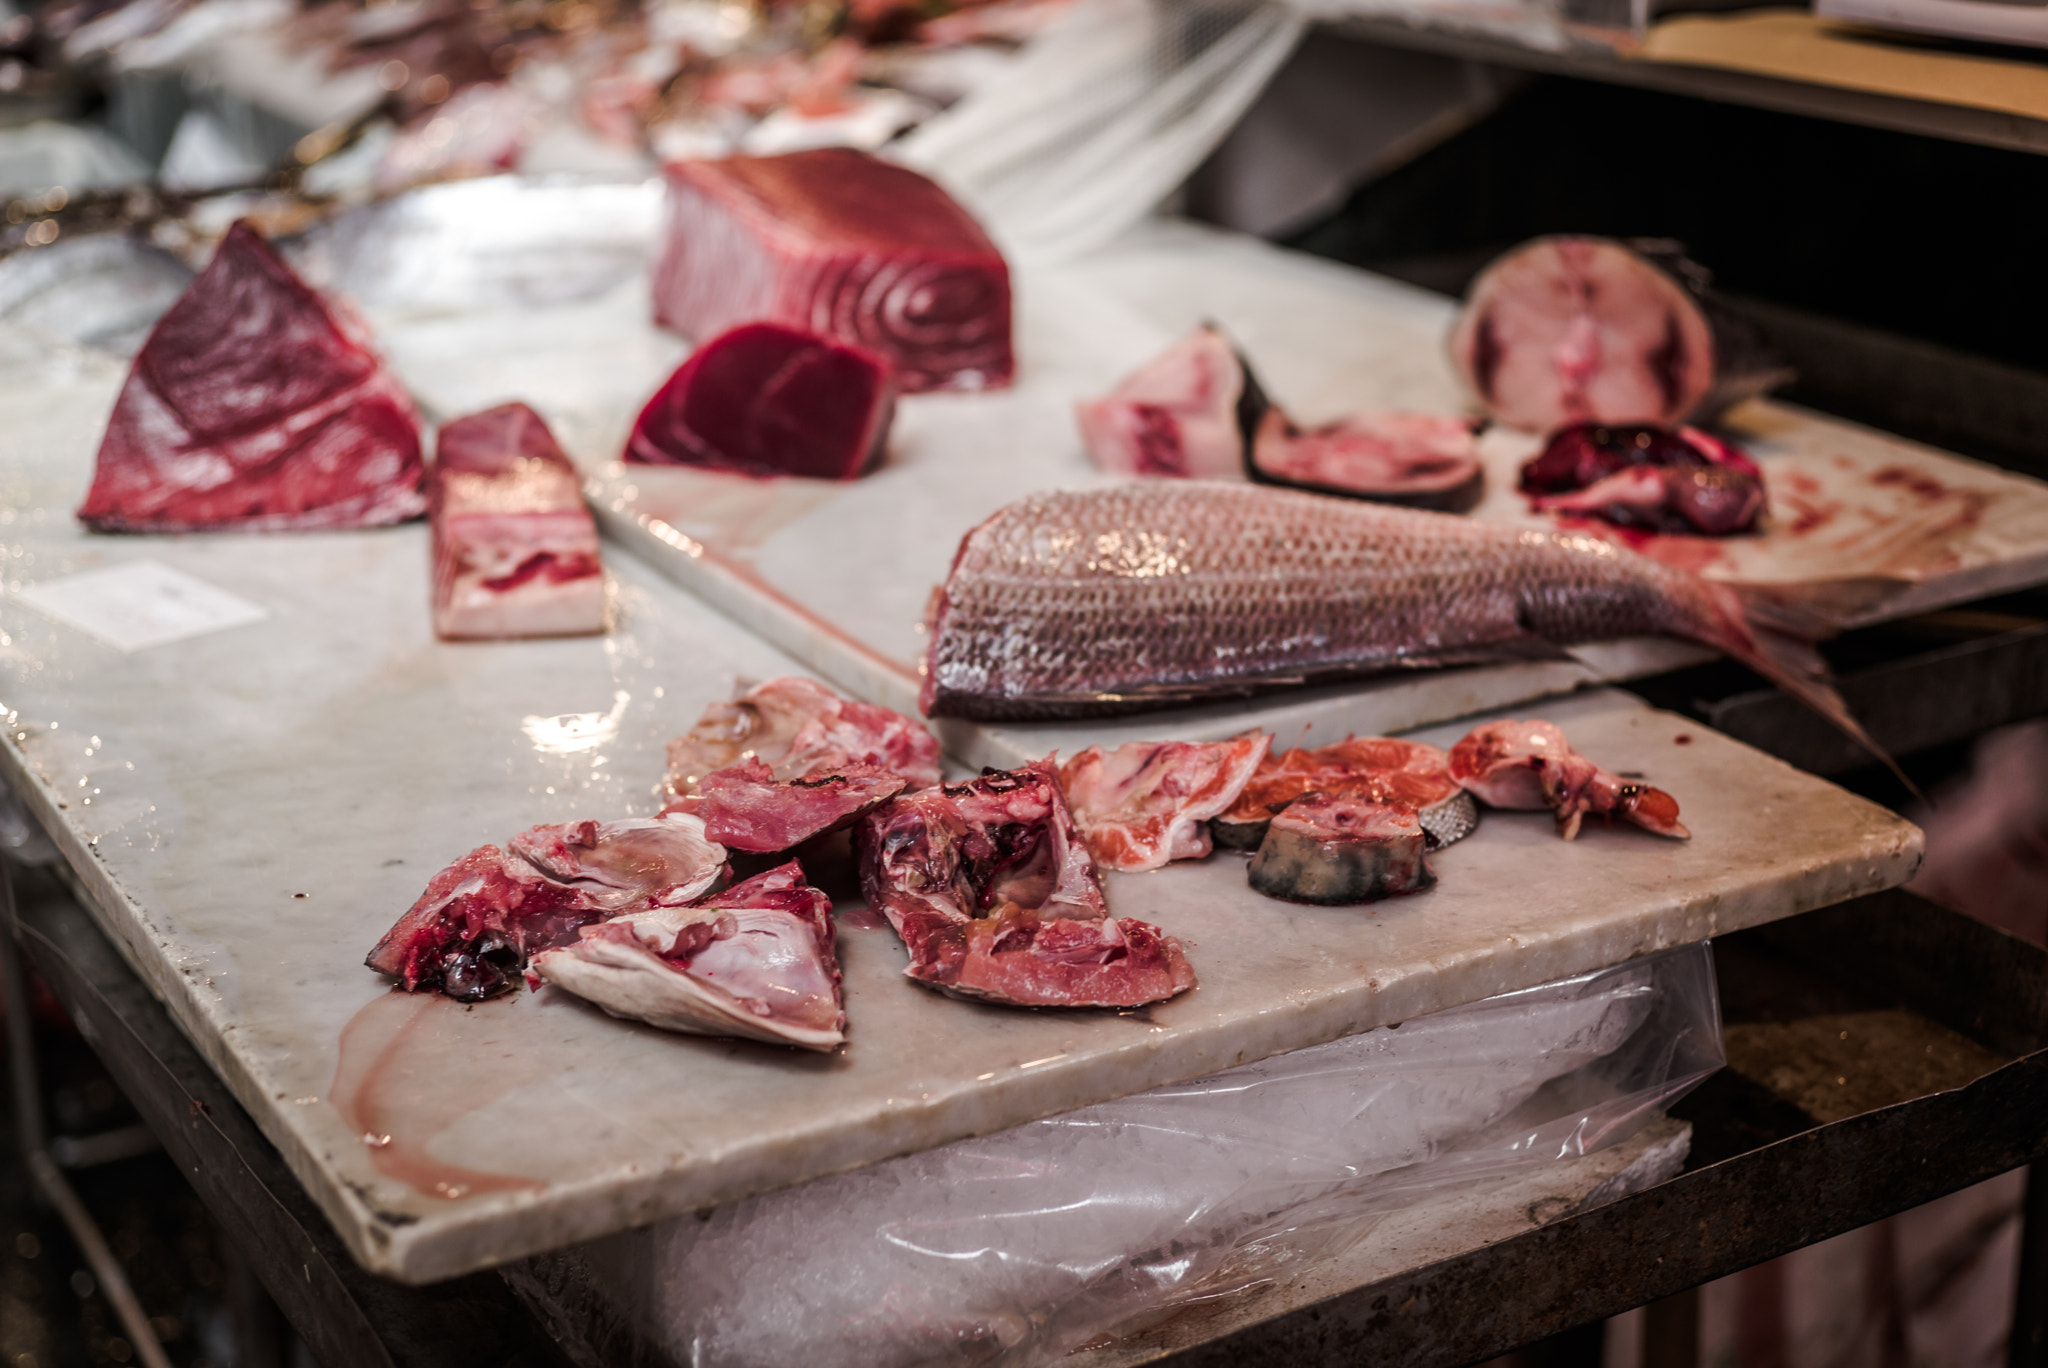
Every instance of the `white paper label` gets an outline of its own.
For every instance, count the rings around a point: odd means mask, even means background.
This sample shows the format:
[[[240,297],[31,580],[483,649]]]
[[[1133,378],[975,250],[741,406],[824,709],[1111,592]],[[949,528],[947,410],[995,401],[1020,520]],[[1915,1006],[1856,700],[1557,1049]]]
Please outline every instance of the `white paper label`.
[[[118,649],[131,652],[261,620],[268,615],[261,607],[229,592],[151,559],[81,572],[24,588],[11,597],[56,620],[85,632]]]

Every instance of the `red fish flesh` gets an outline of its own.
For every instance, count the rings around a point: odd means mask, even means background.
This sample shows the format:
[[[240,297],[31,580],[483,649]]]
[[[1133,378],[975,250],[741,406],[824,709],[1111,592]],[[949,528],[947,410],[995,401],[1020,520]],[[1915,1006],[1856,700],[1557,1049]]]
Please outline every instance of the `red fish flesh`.
[[[1076,405],[1080,428],[1092,460],[1105,470],[1126,476],[1231,479],[1243,475],[1246,449],[1267,405],[1243,360],[1215,327],[1205,324],[1121,381],[1108,395]]]
[[[1299,798],[1274,818],[1248,869],[1248,881],[1255,890],[1276,899],[1322,905],[1352,905],[1424,890],[1436,882],[1425,860],[1426,834],[1414,809],[1376,803],[1364,798],[1316,793]]]
[[[722,334],[698,348],[657,391],[638,417],[624,454],[627,462],[687,465],[760,477],[793,476],[822,479],[853,479],[873,468],[882,458],[895,401],[895,385],[888,362],[862,349],[777,323],[749,323]]]
[[[1753,531],[1766,503],[1760,468],[1742,451],[1697,429],[1575,424],[1553,434],[1543,451],[1521,468],[1520,487],[1537,510],[1595,516],[1620,526],[1665,533],[1719,535]]]
[[[756,686],[732,701],[712,704],[687,734],[668,743],[668,786],[677,801],[693,801],[705,776],[750,759],[760,760],[779,782],[841,772],[857,762],[901,776],[911,788],[927,788],[940,782],[939,743],[919,722],[889,709],[844,699],[822,684],[799,677],[782,677]]]
[[[645,908],[582,927],[579,938],[534,956],[533,974],[618,1016],[682,1033],[737,1037],[828,1052],[844,1041],[846,1024],[830,897],[805,883],[801,866],[793,861],[687,906]]]
[[[691,810],[704,819],[708,837],[726,847],[751,853],[771,853],[789,850],[818,835],[842,829],[908,786],[899,774],[859,760],[825,766],[821,773],[777,781],[772,767],[755,757],[705,775],[699,782]]]
[[[1356,414],[1304,431],[1270,400],[1246,360],[1213,325],[1205,324],[1121,381],[1109,394],[1076,406],[1083,439],[1094,463],[1111,473],[1142,477],[1250,480],[1452,512],[1470,509],[1484,490],[1474,425],[1465,419],[1396,412]]]
[[[701,821],[680,815],[655,821],[585,822],[533,828],[513,839],[510,852],[493,845],[479,848],[434,876],[420,899],[379,941],[365,960],[369,967],[399,979],[406,991],[433,987],[459,1000],[478,1001],[510,988],[533,952],[570,942],[581,926],[632,908],[680,905],[704,893],[726,870],[724,850],[704,838]]]
[[[848,148],[825,148],[775,156],[675,162],[667,167],[667,209],[653,285],[656,323],[700,340],[747,322],[768,321],[821,333],[887,359],[903,392],[986,389],[1009,385],[1013,372],[1010,286],[1006,262],[977,222],[935,183],[914,171]]]
[[[978,779],[900,796],[869,815],[855,828],[857,858],[867,902],[886,916],[911,954],[905,975],[950,994],[1018,1006],[1136,1006],[1169,998],[1196,985],[1179,942],[1137,919],[1111,919],[1092,861],[1062,798],[1057,772],[1047,760],[1009,771],[989,771]]]
[[[433,534],[435,630],[445,640],[585,634],[605,630],[606,602],[597,528],[581,496],[578,475],[537,413],[522,403],[513,403],[454,420],[440,429],[428,487]]]
[[[1761,671],[1880,755],[1826,680],[1812,647],[1762,625],[1772,605],[1588,535],[1546,531],[1240,484],[1160,480],[1031,496],[1003,509],[966,534],[929,618],[927,672],[920,703],[927,715],[993,719],[1105,715],[1392,670],[1559,656],[1565,643],[1662,633],[1713,645]]]
[[[1271,736],[1255,731],[1223,743],[1168,742],[1130,743],[1111,751],[1091,745],[1060,767],[1060,783],[1071,812],[1098,867],[1130,872],[1158,869],[1173,860],[1203,858],[1212,850],[1207,821],[1228,809],[1265,758]]]
[[[1587,813],[1614,815],[1659,835],[1682,839],[1690,834],[1680,822],[1678,801],[1662,790],[1612,775],[1573,749],[1561,730],[1549,722],[1505,720],[1481,725],[1459,741],[1450,752],[1450,772],[1458,782],[1492,807],[1516,810],[1552,810],[1561,838],[1574,840]]]
[[[216,529],[275,530],[354,528],[404,521],[425,512],[418,419],[407,394],[368,347],[367,333],[346,310],[324,299],[296,275],[254,229],[240,221],[230,228],[210,263],[154,326],[132,366],[103,437],[90,490],[76,516],[97,531],[162,532]]]
[[[1470,389],[1492,416],[1511,427],[1542,432],[1573,422],[1671,424],[1712,414],[1785,381],[1790,373],[1769,356],[1751,331],[1704,291],[1704,274],[1668,243],[1649,252],[1595,237],[1561,236],[1538,239],[1500,258],[1475,280],[1450,338],[1452,359]]]
[[[1234,804],[1209,824],[1217,844],[1227,849],[1252,850],[1259,848],[1274,817],[1311,792],[1363,800],[1414,811],[1432,850],[1460,840],[1476,826],[1478,812],[1471,796],[1450,776],[1446,752],[1425,743],[1380,737],[1351,737],[1330,746],[1312,749],[1299,747],[1266,758]]]

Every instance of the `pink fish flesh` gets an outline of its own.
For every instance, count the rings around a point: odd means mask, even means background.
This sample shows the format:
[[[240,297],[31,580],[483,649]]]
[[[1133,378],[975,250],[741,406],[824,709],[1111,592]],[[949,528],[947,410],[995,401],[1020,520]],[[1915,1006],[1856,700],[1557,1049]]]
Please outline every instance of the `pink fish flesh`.
[[[132,366],[101,441],[92,485],[76,516],[99,532],[165,532],[218,529],[267,531],[364,527],[403,521],[425,512],[418,419],[409,398],[368,346],[367,333],[345,308],[320,298],[245,221],[231,226],[210,263],[154,326]]]
[[[1572,841],[1588,813],[1615,815],[1656,834],[1682,839],[1690,834],[1680,822],[1678,801],[1662,790],[1610,774],[1573,749],[1561,730],[1551,723],[1534,719],[1525,722],[1506,720],[1484,724],[1460,740],[1450,751],[1450,773],[1458,782],[1492,807],[1517,810],[1552,810],[1561,838]]]
[[[1766,504],[1760,468],[1742,451],[1697,429],[1573,424],[1552,435],[1544,450],[1522,467],[1519,484],[1536,510],[1589,515],[1623,526],[1664,533],[1722,535],[1753,530]]]
[[[534,828],[513,839],[510,851],[492,845],[479,848],[434,876],[418,901],[378,942],[366,959],[368,967],[397,978],[408,992],[433,987],[454,998],[475,1002],[509,989],[534,952],[569,942],[581,926],[632,908],[678,905],[702,894],[726,872],[724,850],[704,838],[700,820],[682,815],[657,821],[586,822]]]
[[[1361,797],[1312,793],[1293,801],[1273,821],[1248,868],[1247,879],[1255,890],[1277,899],[1321,905],[1353,905],[1424,890],[1436,883],[1424,857],[1428,839],[1413,808],[1380,804]]]
[[[454,420],[440,429],[428,486],[433,538],[435,630],[443,639],[480,639],[585,634],[605,630],[606,602],[597,528],[581,497],[579,477],[538,414],[522,403],[513,403]]]
[[[691,809],[704,820],[709,838],[729,848],[756,854],[786,851],[818,835],[842,829],[907,787],[904,776],[867,762],[850,760],[815,774],[777,781],[771,767],[755,757],[707,774],[699,782]]]
[[[805,882],[802,867],[793,861],[687,906],[646,908],[582,927],[579,938],[534,956],[533,974],[618,1016],[682,1033],[738,1037],[829,1052],[843,1041],[846,1023],[830,898]]]
[[[1098,867],[1130,872],[1157,869],[1174,860],[1203,858],[1212,850],[1207,822],[1229,808],[1265,758],[1271,736],[1255,731],[1223,743],[1151,742],[1128,743],[1111,752],[1091,745],[1060,767],[1060,783],[1071,812]]]
[[[1731,653],[1819,710],[1878,754],[1829,685],[1811,647],[1751,622],[1741,593],[1589,535],[1547,531],[1240,484],[1163,480],[1032,496],[1007,506],[966,534],[932,608],[922,707],[927,715],[988,719],[1106,715],[1393,670],[1558,656],[1566,643],[1648,634],[1683,636]]]
[[[1298,428],[1277,408],[1267,410],[1254,436],[1249,471],[1255,481],[1446,512],[1466,512],[1482,498],[1485,484],[1474,422],[1464,418],[1396,411],[1361,412],[1309,430]]]
[[[704,776],[752,758],[768,766],[775,780],[784,781],[840,772],[856,762],[900,775],[911,788],[925,788],[940,782],[939,743],[918,721],[878,706],[843,699],[821,683],[798,677],[783,677],[760,684],[731,701],[711,704],[688,733],[668,745],[668,787],[676,801],[692,801]]]
[[[1450,338],[1452,359],[1470,389],[1494,419],[1521,430],[1546,431],[1574,422],[1672,424],[1713,413],[1783,382],[1790,373],[1768,356],[1751,331],[1704,292],[1704,274],[1668,244],[1657,244],[1653,255],[1620,243],[1591,237],[1561,236],[1537,239],[1500,258],[1474,281]]]
[[[776,156],[676,162],[667,166],[667,209],[653,285],[656,322],[693,338],[708,338],[742,323],[768,321],[823,334],[888,360],[903,392],[1000,388],[1012,379],[1011,298],[1007,265],[981,227],[934,182],[915,172],[848,148],[824,148]]]
[[[1009,771],[989,771],[978,779],[900,796],[867,816],[855,829],[857,858],[867,902],[886,916],[911,954],[905,975],[954,995],[1019,1006],[1135,1006],[1172,997],[1196,984],[1178,941],[1135,919],[1111,919],[1091,860],[1063,800],[1056,771],[1048,760]]]
[[[1209,824],[1216,843],[1227,849],[1256,850],[1264,840],[1272,819],[1301,797],[1313,793],[1364,800],[1415,812],[1432,850],[1460,840],[1476,826],[1478,814],[1471,796],[1450,777],[1446,753],[1426,743],[1382,737],[1350,737],[1322,748],[1296,748],[1265,758],[1236,801]]]
[[[843,480],[858,477],[881,461],[894,408],[895,386],[888,362],[864,350],[776,323],[750,323],[723,333],[698,348],[657,391],[640,414],[626,448],[625,461],[648,464],[681,464],[760,477],[785,476]]]

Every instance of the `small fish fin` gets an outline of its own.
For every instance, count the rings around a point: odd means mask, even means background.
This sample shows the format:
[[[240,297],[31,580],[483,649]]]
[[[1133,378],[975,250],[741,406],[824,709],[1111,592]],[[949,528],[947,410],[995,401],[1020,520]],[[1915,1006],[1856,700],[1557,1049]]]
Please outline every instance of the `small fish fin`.
[[[1855,718],[1834,685],[1827,664],[1813,644],[1813,635],[1826,635],[1831,626],[1811,635],[1795,626],[1809,627],[1782,596],[1743,585],[1722,586],[1742,613],[1742,638],[1721,643],[1744,663],[1823,716],[1885,766],[1918,801],[1927,802],[1925,794]]]

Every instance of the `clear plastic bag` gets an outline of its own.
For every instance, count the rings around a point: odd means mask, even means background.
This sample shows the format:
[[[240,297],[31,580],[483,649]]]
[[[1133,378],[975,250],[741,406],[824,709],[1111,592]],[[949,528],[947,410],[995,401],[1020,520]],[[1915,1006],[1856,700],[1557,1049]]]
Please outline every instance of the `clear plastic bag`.
[[[1489,1000],[788,1189],[585,1246],[565,1256],[604,1307],[660,1357],[698,1368],[1039,1363],[1188,1301],[1269,1277],[1285,1264],[1346,1248],[1389,1212],[1474,1181],[1570,1160],[1626,1139],[1723,1062],[1711,958],[1704,944]],[[558,1285],[563,1267],[536,1260],[524,1277]]]

